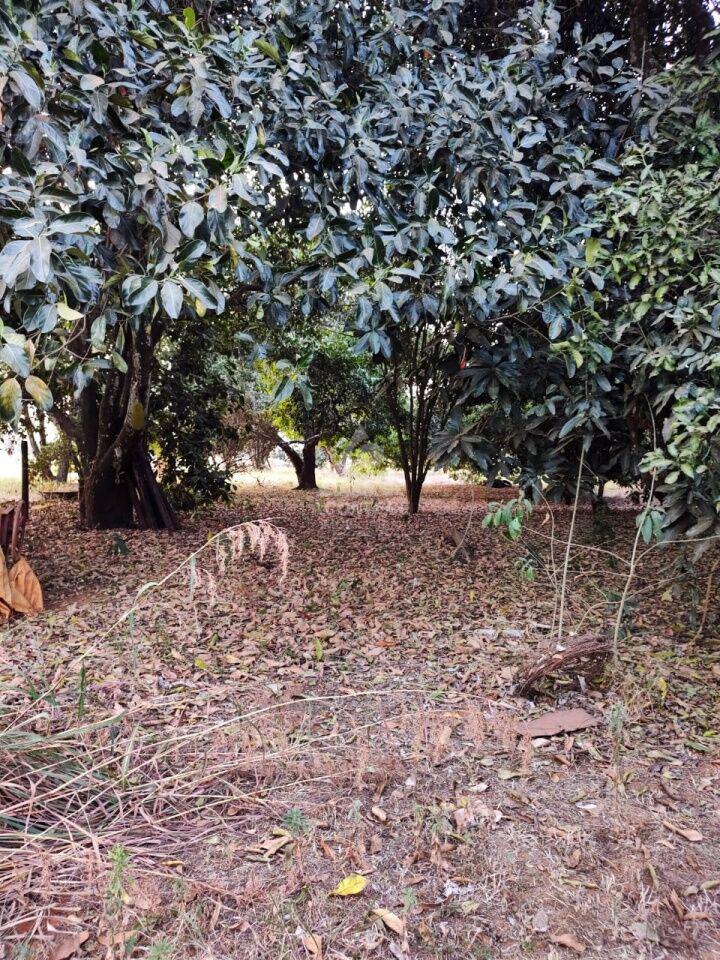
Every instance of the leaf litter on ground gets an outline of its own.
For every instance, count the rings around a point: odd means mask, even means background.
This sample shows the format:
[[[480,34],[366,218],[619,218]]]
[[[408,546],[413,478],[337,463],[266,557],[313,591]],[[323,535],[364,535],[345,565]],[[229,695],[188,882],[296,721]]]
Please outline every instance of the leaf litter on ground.
[[[719,926],[716,867],[720,838],[716,733],[718,695],[703,679],[718,666],[717,647],[693,645],[690,614],[675,601],[659,603],[649,587],[663,578],[668,558],[651,552],[641,568],[632,613],[632,638],[623,643],[623,688],[590,681],[581,689],[566,675],[544,684],[533,705],[512,693],[517,673],[546,643],[554,596],[549,583],[520,584],[514,564],[520,549],[471,524],[472,560],[449,568],[446,531],[469,524],[470,501],[453,488],[428,496],[422,515],[407,522],[400,497],[311,496],[267,489],[188,519],[180,535],[127,532],[124,552],[114,549],[114,534],[81,531],[66,504],[37,507],[29,531],[29,556],[45,588],[48,610],[31,622],[10,624],[0,654],[5,757],[2,815],[15,833],[3,842],[9,869],[0,875],[0,940],[16,945],[34,936],[20,926],[29,915],[45,943],[55,940],[41,925],[55,901],[45,893],[48,875],[79,935],[90,929],[83,956],[119,933],[146,948],[163,938],[185,950],[189,911],[195,911],[207,948],[238,956],[275,957],[289,935],[304,955],[351,952],[374,940],[372,917],[403,951],[402,936],[375,911],[386,911],[402,923],[413,957],[503,948],[503,957],[545,956],[554,936],[556,950],[623,959],[641,934],[673,956],[708,958]],[[97,642],[134,603],[142,584],[159,580],[214,533],[237,522],[271,516],[291,541],[287,576],[247,555],[235,562],[218,550],[138,602],[132,616]],[[600,629],[607,614],[591,577],[617,584],[613,569],[581,549],[573,559],[570,622]],[[556,711],[583,711],[600,723],[536,735],[522,728]],[[617,552],[630,544],[634,529],[631,510],[611,515]],[[341,878],[356,874],[368,885],[360,896],[330,896]],[[126,850],[119,902],[108,895],[114,876],[113,849]],[[607,718],[618,698],[623,702],[623,726],[611,736]],[[579,517],[578,544],[593,547],[589,514]],[[52,789],[30,800],[40,769]],[[27,833],[35,824],[56,824],[53,835]],[[561,537],[569,514],[559,507],[554,518]]]

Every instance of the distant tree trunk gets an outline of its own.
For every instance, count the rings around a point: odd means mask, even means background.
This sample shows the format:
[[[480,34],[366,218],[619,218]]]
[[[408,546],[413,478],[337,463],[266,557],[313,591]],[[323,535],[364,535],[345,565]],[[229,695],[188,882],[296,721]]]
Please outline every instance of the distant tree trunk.
[[[51,481],[55,480],[50,463],[41,458],[41,452],[47,441],[45,434],[43,422],[44,413],[38,410],[38,419],[39,425],[38,429],[39,443],[36,434],[35,427],[27,411],[24,412],[23,419],[23,426],[35,464],[34,469],[38,470],[40,475],[43,480]]]
[[[333,459],[334,455],[334,451],[329,447],[322,447],[323,453],[327,461],[334,473],[341,477],[346,474],[349,461],[349,456],[347,452],[344,452],[339,459]]]
[[[436,385],[432,382],[439,363],[439,353],[437,347],[429,348],[427,340],[427,332],[424,328],[417,331],[412,343],[409,357],[395,356],[388,362],[391,381],[388,385],[387,395],[389,412],[397,434],[401,467],[403,472],[409,513],[413,515],[418,514],[423,486],[430,466],[430,432],[438,400]],[[407,372],[403,371],[403,364],[410,366]]]
[[[591,493],[591,504],[592,512],[595,513],[606,509],[606,502],[604,498],[605,484],[605,480],[598,480]]]
[[[317,489],[316,474],[316,442],[312,442],[303,446],[303,463],[301,471],[298,477],[298,489],[307,490],[313,490]]]
[[[629,59],[631,64],[645,73],[647,66],[647,50],[649,46],[649,19],[648,0],[632,0],[630,12],[629,29]]]
[[[298,483],[296,489],[301,490],[317,490],[316,473],[316,450],[319,437],[315,436],[307,439],[303,442],[302,453],[295,450],[292,445],[277,434],[277,443],[289,459],[296,473]]]
[[[71,442],[68,438],[64,438],[64,443],[58,459],[57,477],[56,478],[59,483],[66,483],[68,479],[71,464],[72,448]]]

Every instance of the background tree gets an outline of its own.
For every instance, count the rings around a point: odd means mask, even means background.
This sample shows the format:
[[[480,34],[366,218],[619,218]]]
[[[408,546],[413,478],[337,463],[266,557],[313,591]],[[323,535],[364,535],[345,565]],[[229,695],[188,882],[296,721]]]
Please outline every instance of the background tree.
[[[159,467],[160,480],[172,503],[181,510],[229,497],[232,477],[237,465],[237,456],[228,453],[239,444],[238,427],[232,416],[233,411],[243,407],[249,383],[245,365],[239,361],[238,345],[235,339],[231,313],[210,322],[189,310],[172,324],[172,334],[161,343],[157,356],[157,372],[152,386],[150,407],[154,412],[148,431],[151,450]]]
[[[349,440],[361,431],[366,438],[373,436],[378,428],[379,417],[375,408],[378,376],[367,359],[352,351],[352,339],[340,330],[327,328],[323,331],[283,330],[267,360],[260,363],[260,384],[267,389],[269,397],[265,417],[274,430],[277,445],[287,456],[296,472],[299,490],[316,489],[317,447]]]
[[[554,8],[537,3],[523,12],[509,35],[512,46],[509,55],[481,55],[475,59],[453,45],[453,8],[437,34],[428,32],[425,43],[394,72],[382,72],[367,90],[363,113],[379,151],[375,166],[384,170],[382,182],[369,184],[365,204],[359,207],[356,246],[364,251],[369,265],[353,288],[357,298],[356,329],[360,343],[391,364],[403,357],[404,373],[397,376],[396,390],[407,391],[403,378],[417,370],[417,385],[440,398],[456,390],[464,406],[490,406],[496,411],[498,435],[507,435],[507,421],[520,420],[550,370],[561,383],[577,362],[549,351],[549,336],[566,310],[569,289],[592,311],[594,277],[586,272],[585,239],[591,235],[593,194],[619,172],[612,159],[626,121],[609,111],[637,90],[637,80],[624,74],[618,44],[607,37],[583,42],[579,32],[574,36],[571,57],[561,43],[560,20]],[[428,465],[422,440],[419,458],[408,457],[410,510],[417,509],[418,489]],[[489,437],[473,446],[480,466],[487,471],[499,454]],[[428,424],[417,421],[402,428],[413,438],[423,438]],[[430,350],[432,372],[416,359]],[[412,406],[426,421],[427,403]],[[574,278],[581,272],[589,291]],[[437,426],[446,425],[448,409]]]
[[[225,257],[241,274],[246,251],[236,236],[253,230],[245,174],[263,160],[258,141],[237,146],[227,121],[252,107],[252,69],[239,80],[241,65],[265,62],[250,36],[226,31],[208,7],[200,20],[190,6],[182,17],[170,15],[164,4],[142,0],[132,5],[51,0],[41,4],[17,4],[0,13],[3,118],[5,138],[0,190],[4,204],[0,232],[0,279],[6,318],[0,359],[12,375],[0,387],[0,399],[6,417],[18,420],[23,387],[41,408],[49,410],[57,383],[72,383],[73,396],[52,412],[57,423],[77,443],[81,467],[82,512],[88,526],[129,525],[135,515],[141,525],[173,527],[176,519],[149,466],[146,431],[155,354],[168,325],[184,311],[223,311],[224,299],[213,277]],[[33,372],[41,363],[50,377],[47,384]]]
[[[484,468],[500,470],[548,496],[571,497],[578,483],[598,495],[608,480],[650,491],[652,475],[658,481],[652,488],[664,511],[665,536],[697,539],[701,550],[720,529],[720,487],[717,475],[720,398],[717,357],[720,332],[718,236],[718,98],[720,74],[716,60],[702,66],[686,61],[645,82],[643,98],[631,132],[616,160],[619,176],[587,201],[597,235],[585,241],[585,266],[577,267],[561,298],[548,299],[541,308],[547,327],[547,344],[534,343],[531,361],[506,365],[506,374],[514,385],[504,408],[474,390],[465,404],[466,419],[455,417],[452,429],[438,439],[438,448],[446,460],[472,457]],[[458,374],[476,380],[483,364],[472,355],[468,369]],[[654,536],[659,528],[649,523],[645,534]],[[527,337],[527,315],[518,334]]]
[[[578,23],[587,39],[606,32],[627,40],[626,54],[631,64],[649,74],[687,57],[706,58],[713,48],[712,39],[708,35],[716,25],[718,6],[715,0],[558,0],[556,6],[562,17],[562,30],[564,44],[570,39],[574,25]],[[484,50],[500,46],[507,42],[503,30],[526,4],[525,0],[471,0],[462,7],[461,34],[472,49]]]
[[[701,538],[700,549],[709,545],[709,537],[720,535],[720,246],[720,63],[716,59],[705,66],[685,62],[664,73],[658,82],[667,94],[661,110],[647,111],[645,117],[648,139],[625,151],[621,176],[602,199],[608,242],[603,242],[602,259],[612,282],[609,304],[613,336],[626,371],[625,419],[644,440],[644,458],[640,465],[646,476],[656,472],[668,537]]]

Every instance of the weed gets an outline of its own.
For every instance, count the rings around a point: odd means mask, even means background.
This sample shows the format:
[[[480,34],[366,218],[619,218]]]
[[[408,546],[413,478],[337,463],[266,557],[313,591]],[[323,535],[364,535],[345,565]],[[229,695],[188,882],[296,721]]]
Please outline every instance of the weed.
[[[172,946],[169,940],[163,937],[162,937],[150,946],[147,955],[147,960],[171,960],[173,953]]]
[[[129,851],[120,844],[115,844],[111,849],[108,857],[112,868],[106,895],[109,907],[113,913],[118,910],[123,901],[127,871],[131,858]]]
[[[297,808],[291,808],[285,814],[282,820],[282,824],[283,828],[296,837],[306,833],[311,829],[311,823],[303,812]]]
[[[418,899],[415,890],[411,887],[405,887],[402,892],[402,898],[405,911],[410,912],[414,910],[418,907]]]

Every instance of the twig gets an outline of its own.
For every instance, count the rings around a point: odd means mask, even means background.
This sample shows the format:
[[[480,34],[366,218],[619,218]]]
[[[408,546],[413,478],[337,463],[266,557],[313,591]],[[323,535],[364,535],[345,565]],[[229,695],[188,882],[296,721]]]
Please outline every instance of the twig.
[[[570,526],[563,568],[558,619],[558,639],[562,639],[563,626],[565,607],[567,577],[569,565],[573,536],[580,495],[581,484],[585,453],[585,448],[583,442],[579,464],[578,477],[576,487],[575,497]]]
[[[705,595],[703,601],[701,619],[697,630],[693,638],[693,642],[697,643],[700,639],[703,633],[709,612],[713,582],[715,573],[720,566],[720,556],[718,556],[709,571]]]

